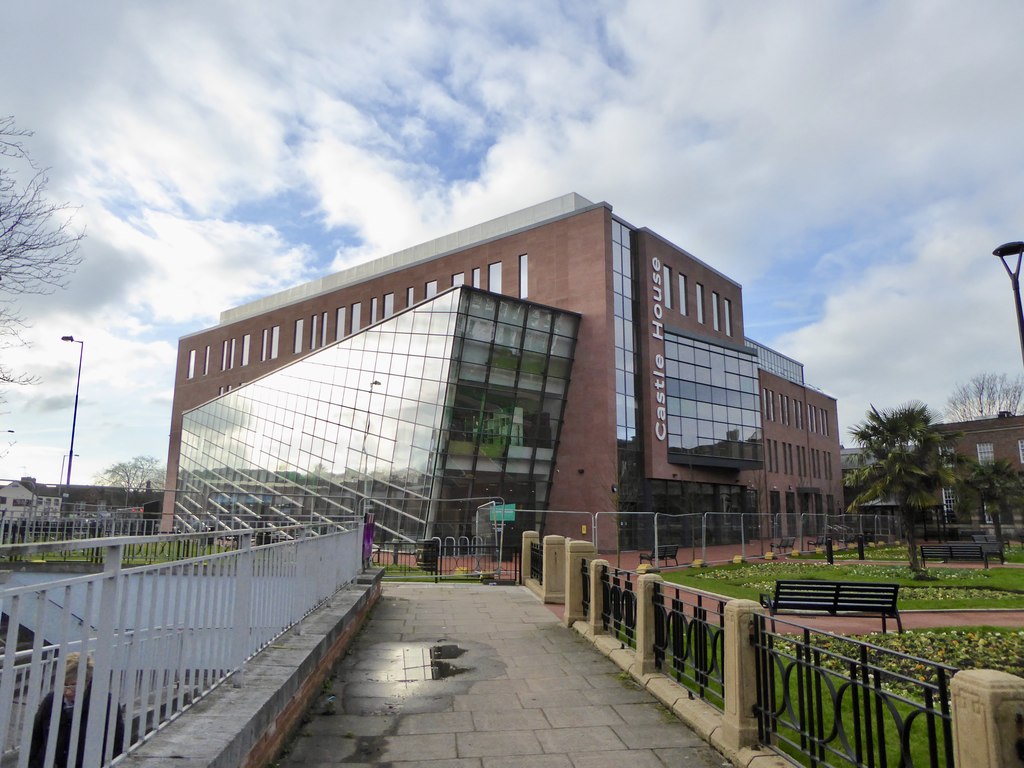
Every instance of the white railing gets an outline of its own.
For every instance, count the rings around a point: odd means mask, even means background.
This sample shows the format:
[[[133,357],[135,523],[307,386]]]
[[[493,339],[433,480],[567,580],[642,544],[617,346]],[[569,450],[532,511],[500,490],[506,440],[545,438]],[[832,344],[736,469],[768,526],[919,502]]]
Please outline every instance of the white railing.
[[[232,683],[242,684],[241,665],[357,577],[362,567],[362,523],[353,520],[347,527],[254,547],[250,531],[238,532],[238,549],[210,553],[189,559],[135,568],[122,568],[123,549],[139,543],[139,538],[92,540],[90,547],[104,547],[104,572],[32,585],[12,586],[0,592],[2,654],[0,661],[0,734],[3,764],[27,768],[36,714],[51,722],[44,766],[52,765],[60,718],[68,718],[71,730],[69,765],[75,765],[76,736],[84,729],[84,765],[107,765],[115,756],[115,729],[124,722],[123,750],[129,749],[233,674]],[[89,694],[77,697],[67,716],[60,711],[67,655],[74,651],[93,662],[90,687],[82,670],[77,690]],[[59,706],[40,713],[40,704],[51,691]],[[89,716],[83,725],[82,710],[86,700],[89,713],[106,712],[107,718]]]

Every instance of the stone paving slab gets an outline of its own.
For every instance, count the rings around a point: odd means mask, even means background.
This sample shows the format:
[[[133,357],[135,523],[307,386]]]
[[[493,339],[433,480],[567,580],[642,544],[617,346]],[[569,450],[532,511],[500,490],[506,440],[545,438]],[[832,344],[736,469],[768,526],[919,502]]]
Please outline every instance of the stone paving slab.
[[[385,584],[382,599],[344,659],[337,666],[326,689],[277,765],[281,768],[376,765],[397,768],[545,768],[661,768],[686,764],[690,768],[719,768],[730,763],[663,708],[652,696],[624,677],[618,667],[567,627],[526,588],[482,585]]]

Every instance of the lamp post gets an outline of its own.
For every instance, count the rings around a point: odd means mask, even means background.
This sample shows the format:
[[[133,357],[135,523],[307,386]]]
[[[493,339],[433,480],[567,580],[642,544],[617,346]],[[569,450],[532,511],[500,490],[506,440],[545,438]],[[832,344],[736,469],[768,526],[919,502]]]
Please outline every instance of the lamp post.
[[[1015,305],[1021,349],[1022,361],[1024,361],[1024,313],[1022,309],[1019,278],[1021,269],[1022,257],[1024,253],[1024,242],[1019,241],[1002,244],[993,251],[993,255],[999,257],[1010,279],[1015,299]],[[1016,268],[1011,270],[1006,258],[1017,256]]]
[[[84,351],[84,341],[74,339],[72,335],[62,336],[62,341],[77,343],[80,345],[80,353],[76,386],[76,390],[73,414],[73,420],[71,434],[71,441],[68,456],[67,466],[66,485],[70,486],[71,482],[72,468],[72,464],[74,456],[74,444],[75,430],[77,419],[77,411],[79,396],[82,362]]]

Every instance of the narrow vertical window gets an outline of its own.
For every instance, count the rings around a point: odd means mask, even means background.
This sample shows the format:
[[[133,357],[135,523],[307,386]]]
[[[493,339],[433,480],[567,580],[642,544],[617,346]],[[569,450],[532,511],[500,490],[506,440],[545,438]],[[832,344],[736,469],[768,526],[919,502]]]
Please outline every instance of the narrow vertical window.
[[[229,370],[228,369],[229,341],[225,339],[222,343],[222,352],[221,371]]]
[[[251,343],[251,334],[245,334],[242,338],[242,345],[240,366],[249,366],[250,349]]]
[[[671,268],[667,266],[663,266],[663,303],[664,309],[672,309],[672,275]]]
[[[502,289],[502,283],[501,262],[498,262],[489,264],[488,271],[488,291],[495,293],[501,293]]]
[[[733,335],[732,328],[731,308],[732,304],[731,300],[727,298],[723,298],[723,317],[725,334],[730,337]]]
[[[437,281],[430,281],[425,284],[425,298],[429,299],[433,297],[437,294]]]
[[[456,287],[461,286],[465,284],[465,272],[460,272],[452,275],[451,280],[451,286]]]
[[[321,320],[321,346],[327,345],[328,331],[328,314],[326,311],[322,313]]]
[[[196,357],[196,349],[189,350],[188,356],[187,379],[191,379],[195,377]]]
[[[519,298],[525,299],[529,296],[528,281],[528,254],[523,254],[519,256]]]
[[[1020,439],[1018,442],[1018,447],[1019,459],[1022,464],[1024,464],[1024,439]]]
[[[678,274],[678,306],[680,315],[685,316],[688,314],[687,306],[686,283],[686,276],[682,274]]]
[[[386,293],[384,297],[383,317],[388,318],[394,314],[394,293]]]
[[[276,359],[279,355],[280,327],[279,325],[274,325],[271,331],[271,350],[270,359]]]
[[[376,323],[378,319],[378,298],[374,296],[371,300],[370,311],[370,324]]]
[[[262,333],[262,343],[260,361],[266,361],[270,356],[269,337],[270,329],[265,328]]]
[[[336,310],[336,340],[340,341],[345,335],[346,307],[342,306]]]
[[[351,332],[354,333],[361,329],[361,302],[356,302],[351,305]]]
[[[406,308],[412,307],[415,302],[414,297],[414,287],[408,287],[406,293]]]
[[[698,323],[705,324],[704,297],[704,286],[699,283],[695,283],[695,293],[696,315]]]
[[[475,288],[481,288],[481,269],[477,267],[472,269],[472,286]]]
[[[719,294],[716,292],[712,292],[712,321],[714,331],[720,331],[719,304]]]
[[[293,350],[295,354],[301,353],[303,346],[303,334],[304,322],[301,318],[295,321],[294,332],[294,345]]]
[[[209,368],[211,353],[211,349],[210,345],[206,345],[205,350],[204,364],[203,375],[205,376],[209,374]]]
[[[310,317],[310,343],[309,347],[311,350],[316,348],[319,336],[318,331],[318,324],[319,316],[315,314]]]

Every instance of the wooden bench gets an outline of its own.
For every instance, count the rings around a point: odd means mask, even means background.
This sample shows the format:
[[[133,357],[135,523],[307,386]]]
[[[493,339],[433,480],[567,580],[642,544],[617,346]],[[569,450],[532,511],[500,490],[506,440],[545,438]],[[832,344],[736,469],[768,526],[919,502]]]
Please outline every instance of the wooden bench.
[[[641,563],[646,561],[656,566],[659,561],[665,561],[672,560],[674,564],[678,565],[677,555],[679,547],[678,545],[663,545],[659,544],[654,551],[647,553],[641,553],[639,559]]]
[[[1002,542],[993,534],[974,534],[972,537],[972,542],[982,544],[987,554],[995,554],[1000,557],[1000,561],[1005,563],[1005,557],[1004,552],[1007,546]]]
[[[951,543],[938,545],[920,545],[920,552],[922,560],[938,560],[944,562],[956,561],[973,562],[983,562],[987,569],[990,556],[998,557],[1001,562],[1005,562],[1001,546],[982,543]]]
[[[779,542],[770,544],[772,552],[783,552],[787,553],[792,552],[795,546],[795,537],[782,537]]]
[[[774,594],[762,593],[760,597],[761,605],[768,609],[772,616],[780,612],[795,613],[825,613],[833,616],[846,615],[868,615],[881,617],[883,632],[887,629],[887,618],[896,619],[899,633],[903,632],[902,622],[897,606],[899,584],[883,583],[839,582],[811,580],[776,580]]]

